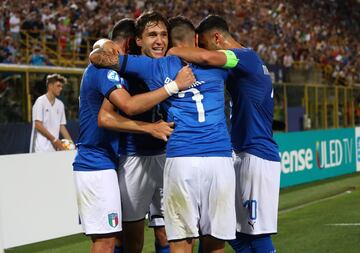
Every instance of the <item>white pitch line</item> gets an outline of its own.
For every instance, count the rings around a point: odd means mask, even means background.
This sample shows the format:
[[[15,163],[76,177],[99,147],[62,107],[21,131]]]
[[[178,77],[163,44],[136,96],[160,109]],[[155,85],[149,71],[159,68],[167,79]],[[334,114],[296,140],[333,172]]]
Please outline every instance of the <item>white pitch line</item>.
[[[279,215],[280,214],[291,212],[308,206],[316,204],[329,200],[342,196],[348,194],[352,193],[352,191],[350,190],[346,190],[346,191],[333,195],[329,197],[327,197],[313,201],[293,207],[285,209],[279,211]]]
[[[324,225],[331,226],[360,226],[360,223],[340,223],[336,224],[326,224]]]

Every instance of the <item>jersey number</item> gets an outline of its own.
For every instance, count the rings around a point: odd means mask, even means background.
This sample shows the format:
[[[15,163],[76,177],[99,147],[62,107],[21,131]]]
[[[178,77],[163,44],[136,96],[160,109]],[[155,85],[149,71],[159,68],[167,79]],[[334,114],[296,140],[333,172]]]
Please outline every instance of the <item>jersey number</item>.
[[[183,91],[179,92],[178,95],[179,98],[183,98],[187,92],[189,92],[193,93],[192,100],[194,100],[195,101],[198,114],[198,121],[201,122],[205,122],[205,114],[204,107],[201,101],[202,101],[204,97],[197,88],[191,88],[190,89]]]

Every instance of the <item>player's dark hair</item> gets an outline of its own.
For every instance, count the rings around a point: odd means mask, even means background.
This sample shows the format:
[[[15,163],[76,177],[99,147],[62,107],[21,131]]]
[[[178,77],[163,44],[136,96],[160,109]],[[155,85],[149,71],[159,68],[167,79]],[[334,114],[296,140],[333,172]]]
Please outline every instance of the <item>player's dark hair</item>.
[[[46,85],[48,86],[50,84],[54,83],[58,81],[62,83],[62,84],[66,84],[67,83],[67,79],[64,77],[60,75],[55,73],[56,74],[51,74],[47,75],[46,80]]]
[[[175,16],[177,17],[173,17],[168,20],[169,23],[170,45],[176,44],[177,42],[181,42],[190,41],[194,39],[195,33],[195,28],[192,22],[187,18],[183,16]]]
[[[210,15],[208,16],[202,20],[196,29],[196,32],[199,34],[209,31],[213,29],[217,29],[226,33],[229,33],[229,29],[227,23],[225,19],[217,15]]]
[[[109,34],[109,39],[113,40],[114,41],[120,38],[136,37],[135,36],[135,20],[128,18],[124,18],[117,22],[113,27],[110,33]]]
[[[169,26],[167,19],[161,14],[159,12],[151,11],[150,12],[146,12],[142,14],[142,15],[138,17],[135,23],[136,32],[136,36],[140,38],[141,38],[147,24],[150,23],[159,24],[157,23],[161,22],[165,25],[167,30],[168,30]]]

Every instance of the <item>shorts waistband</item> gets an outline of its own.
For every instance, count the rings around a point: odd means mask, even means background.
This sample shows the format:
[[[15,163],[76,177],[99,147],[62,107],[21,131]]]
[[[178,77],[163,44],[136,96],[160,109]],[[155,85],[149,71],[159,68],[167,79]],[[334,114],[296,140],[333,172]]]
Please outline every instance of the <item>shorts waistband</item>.
[[[256,157],[256,156],[249,153],[244,152],[234,151],[234,153],[235,153],[237,157],[243,158],[248,157]]]

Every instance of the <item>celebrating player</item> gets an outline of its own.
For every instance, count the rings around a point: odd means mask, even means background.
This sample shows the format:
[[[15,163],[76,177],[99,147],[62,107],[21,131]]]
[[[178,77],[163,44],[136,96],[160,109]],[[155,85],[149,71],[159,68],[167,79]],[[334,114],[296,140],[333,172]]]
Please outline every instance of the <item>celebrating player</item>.
[[[190,88],[166,100],[163,104],[168,114],[168,121],[175,121],[175,129],[168,142],[166,151],[167,157],[164,174],[164,200],[166,232],[170,243],[171,252],[192,252],[192,242],[195,237],[203,236],[205,252],[223,252],[224,240],[235,239],[235,174],[233,168],[230,139],[227,131],[224,110],[224,81],[227,76],[227,72],[221,69],[201,68],[193,64],[192,68],[197,78],[197,82]],[[146,57],[120,56],[118,69],[129,75],[134,75],[145,80],[151,89],[161,87],[164,83],[171,83],[177,71],[183,66],[183,62],[177,57],[167,57],[155,60]],[[171,36],[173,44],[180,45],[195,46],[195,30],[190,21],[179,17],[171,21]],[[110,62],[114,62],[113,58]]]
[[[230,68],[229,78],[227,82],[227,88],[231,95],[232,101],[232,118],[231,137],[233,148],[236,153],[235,169],[236,173],[236,188],[237,238],[230,243],[236,252],[249,253],[265,253],[276,252],[272,243],[270,235],[277,232],[277,217],[280,180],[280,160],[277,145],[273,139],[272,134],[273,106],[273,89],[269,73],[263,62],[255,52],[251,49],[243,47],[240,43],[236,42],[230,34],[226,21],[219,16],[211,15],[204,19],[197,28],[199,39],[199,45],[210,50],[226,49],[223,51],[209,51],[198,48],[172,48],[168,54],[177,55],[190,62],[208,65]]]
[[[100,129],[97,124],[98,120],[98,113],[105,97],[113,104],[127,114],[132,115],[144,112],[176,92],[178,88],[182,89],[187,88],[194,80],[192,73],[188,70],[185,71],[189,78],[185,78],[186,82],[180,82],[170,87],[166,85],[159,89],[146,93],[140,95],[132,96],[126,91],[127,84],[125,80],[118,75],[115,71],[106,69],[100,69],[90,64],[85,71],[82,79],[80,91],[80,134],[77,146],[78,150],[73,165],[78,204],[80,216],[83,228],[86,234],[90,236],[93,242],[91,249],[91,253],[113,253],[115,241],[121,228],[121,213],[120,194],[116,171],[117,165],[118,137],[116,133],[105,129]],[[124,53],[123,48],[117,46],[115,51]],[[168,131],[169,125],[164,125],[165,130]]]

